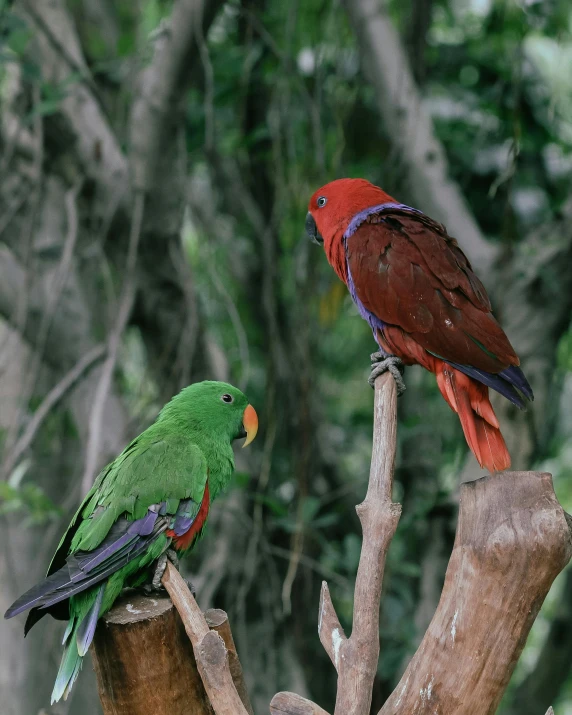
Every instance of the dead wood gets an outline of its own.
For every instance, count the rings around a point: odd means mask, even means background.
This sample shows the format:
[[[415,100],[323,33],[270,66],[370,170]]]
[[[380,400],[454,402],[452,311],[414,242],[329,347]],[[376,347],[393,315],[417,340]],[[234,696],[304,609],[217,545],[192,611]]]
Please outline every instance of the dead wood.
[[[104,715],[189,715],[212,715],[213,711],[208,701],[197,667],[193,650],[180,617],[167,595],[148,597],[136,592],[126,592],[99,623],[91,650]]]
[[[525,643],[531,627],[551,585],[572,556],[572,539],[568,516],[557,501],[549,474],[534,472],[504,472],[462,485],[456,537],[439,605],[420,646],[398,685],[378,715],[433,715],[436,711],[450,715],[492,715],[496,710]],[[379,606],[386,554],[400,515],[400,505],[391,502],[395,451],[396,387],[389,374],[377,378],[374,414],[374,439],[370,477],[366,499],[357,508],[364,535],[355,589],[352,636],[346,638],[330,597],[327,583],[323,583],[319,614],[319,637],[338,673],[335,715],[369,715],[372,687],[379,656]],[[290,693],[278,693],[271,702],[271,712],[298,715],[324,714],[323,710],[310,701]]]
[[[148,596],[136,591],[126,591],[98,625],[92,649],[92,654],[104,715],[214,715],[230,715],[253,714],[227,615],[223,610],[211,609],[203,615],[178,572],[174,568],[175,578],[170,574],[165,578],[172,600],[167,593]]]
[[[328,713],[316,704],[297,694],[285,691],[279,693],[274,696],[270,704],[270,711],[271,715],[328,715]]]
[[[326,582],[323,583],[319,613],[319,630],[320,639],[338,672],[338,684],[335,711],[336,715],[356,715],[369,712],[372,694],[372,688],[379,658],[379,608],[386,555],[401,513],[401,505],[391,502],[396,442],[396,403],[397,397],[395,381],[389,373],[379,377],[375,384],[374,429],[372,457],[368,489],[364,501],[356,507],[363,531],[363,541],[354,594],[354,616],[351,636],[346,638],[335,611]]]
[[[380,711],[380,715],[433,714],[436,710],[451,715],[489,715],[495,712],[526,641],[530,629],[554,579],[568,562],[572,554],[572,542],[565,514],[553,491],[551,475],[537,472],[504,472],[462,485],[457,534],[440,601],[429,628],[397,687]]]
[[[235,687],[244,706],[250,715],[254,715],[254,713],[247,690],[242,668],[235,645],[227,614],[224,610],[218,609],[209,609],[204,614],[206,622],[210,629],[217,632],[223,640],[227,651],[230,671]]]
[[[185,582],[173,565],[168,561],[162,582],[181,617],[187,634],[192,644],[200,675],[212,706],[216,715],[248,715],[234,684],[230,671],[226,648],[222,637],[216,632],[210,630],[205,618]]]

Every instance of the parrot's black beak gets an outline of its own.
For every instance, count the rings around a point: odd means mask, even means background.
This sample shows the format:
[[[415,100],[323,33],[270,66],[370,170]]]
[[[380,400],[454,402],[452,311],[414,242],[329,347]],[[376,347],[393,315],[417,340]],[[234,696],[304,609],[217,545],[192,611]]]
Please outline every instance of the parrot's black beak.
[[[305,227],[306,231],[311,240],[318,245],[323,245],[324,242],[322,237],[318,231],[315,221],[311,213],[309,211],[306,216]]]

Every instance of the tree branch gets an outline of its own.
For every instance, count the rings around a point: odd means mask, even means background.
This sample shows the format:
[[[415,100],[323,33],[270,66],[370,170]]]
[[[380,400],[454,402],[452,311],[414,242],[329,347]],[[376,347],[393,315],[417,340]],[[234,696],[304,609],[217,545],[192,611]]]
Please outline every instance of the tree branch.
[[[412,196],[419,207],[445,224],[451,234],[462,240],[463,248],[477,271],[483,273],[491,267],[497,253],[495,247],[486,241],[457,185],[449,177],[446,157],[443,147],[435,136],[431,118],[424,106],[401,41],[388,13],[387,3],[376,0],[345,0],[345,7],[358,39],[363,69],[374,89],[380,115],[403,164]]]
[[[226,612],[220,609],[210,609],[203,614],[210,629],[217,632],[223,640],[227,651],[229,663],[229,669],[237,691],[242,702],[249,715],[254,715],[254,713],[246,687],[243,672]]]
[[[26,20],[33,27],[36,47],[36,59],[42,70],[43,80],[66,85],[66,93],[61,103],[61,110],[72,128],[76,142],[75,149],[87,175],[97,182],[104,196],[104,202],[107,207],[116,206],[121,198],[126,198],[128,172],[127,162],[113,131],[94,92],[93,86],[73,21],[62,0],[52,0],[46,3],[33,3],[28,0],[20,0]],[[70,83],[70,77],[74,72],[78,75],[76,81]]]
[[[271,715],[328,715],[328,713],[316,704],[297,694],[286,691],[276,694],[272,699],[270,706],[270,711]]]
[[[205,43],[204,35],[224,0],[176,0],[170,19],[159,32],[152,62],[141,74],[139,95],[133,105],[131,117],[131,165],[134,187],[147,192],[157,180],[155,172],[163,144],[173,142],[172,126],[178,123],[184,92],[189,81],[190,72],[197,59],[200,45]]]
[[[107,347],[107,356],[99,380],[93,403],[89,424],[89,436],[86,451],[84,470],[82,478],[82,494],[86,494],[91,487],[100,459],[100,448],[102,432],[102,423],[105,404],[111,389],[112,381],[118,357],[120,343],[131,313],[136,290],[135,271],[138,248],[141,234],[145,202],[143,193],[138,192],[135,197],[127,262],[123,286],[115,323],[109,335]]]
[[[167,567],[162,579],[162,583],[168,592],[183,622],[186,631],[192,644],[200,675],[216,715],[249,715],[238,694],[231,675],[227,654],[223,638],[209,627],[186,583],[171,563],[167,561]]]
[[[50,391],[36,410],[25,430],[7,456],[2,467],[3,476],[9,475],[20,459],[32,443],[39,429],[50,412],[83,375],[102,359],[105,354],[105,346],[97,345],[84,356],[76,364]]]
[[[397,526],[401,512],[401,505],[391,502],[396,442],[396,383],[390,374],[384,374],[377,379],[375,385],[374,430],[371,466],[368,488],[364,501],[356,507],[363,531],[363,541],[354,594],[354,616],[351,636],[346,638],[330,598],[327,583],[323,584],[320,604],[319,631],[320,639],[338,672],[338,682],[335,715],[346,715],[368,713],[371,704],[372,688],[379,657],[379,609],[386,555]]]

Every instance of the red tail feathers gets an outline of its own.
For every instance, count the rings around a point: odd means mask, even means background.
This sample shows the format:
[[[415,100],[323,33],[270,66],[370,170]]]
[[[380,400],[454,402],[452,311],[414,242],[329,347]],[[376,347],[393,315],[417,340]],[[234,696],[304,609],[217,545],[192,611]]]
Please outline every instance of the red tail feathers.
[[[467,443],[481,466],[487,469],[491,472],[504,470],[510,467],[511,460],[503,437],[499,428],[499,424],[490,402],[487,387],[469,377],[440,360],[435,360],[435,372],[439,388],[443,396],[453,410],[458,413]]]

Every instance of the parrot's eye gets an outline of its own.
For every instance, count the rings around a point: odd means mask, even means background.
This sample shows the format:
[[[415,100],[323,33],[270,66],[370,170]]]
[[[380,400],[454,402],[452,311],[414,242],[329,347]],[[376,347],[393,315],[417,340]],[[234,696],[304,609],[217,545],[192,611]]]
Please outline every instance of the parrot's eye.
[[[221,396],[221,400],[226,403],[232,403],[234,400],[233,396],[229,394],[224,394]]]
[[[324,196],[319,196],[317,200],[317,206],[320,208],[326,205],[327,201],[327,198]]]

